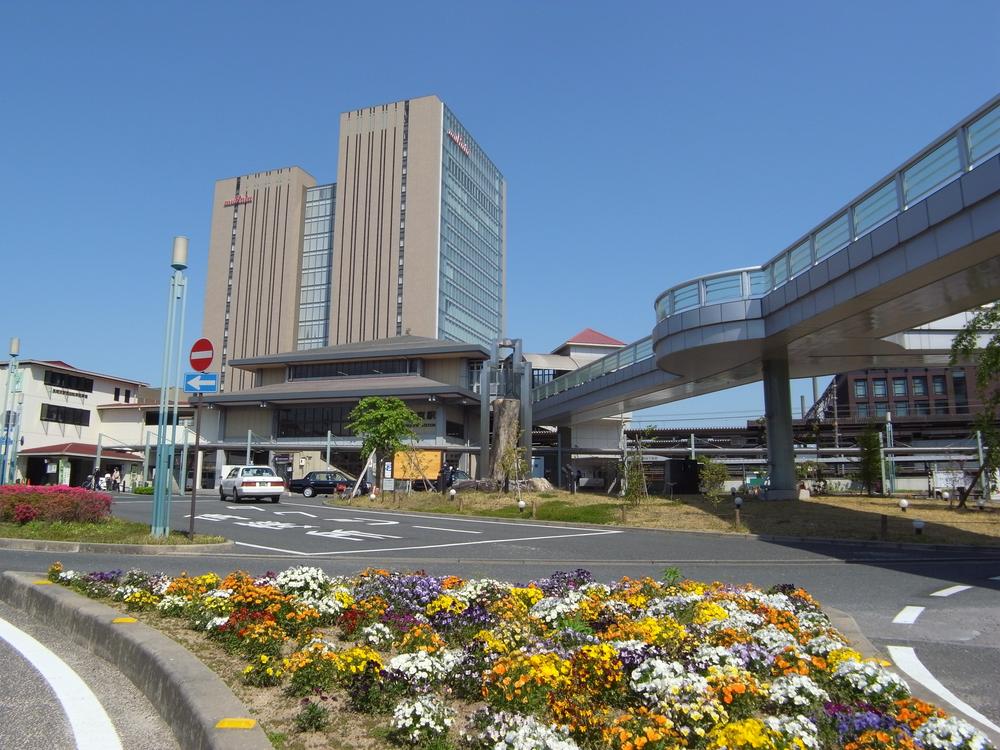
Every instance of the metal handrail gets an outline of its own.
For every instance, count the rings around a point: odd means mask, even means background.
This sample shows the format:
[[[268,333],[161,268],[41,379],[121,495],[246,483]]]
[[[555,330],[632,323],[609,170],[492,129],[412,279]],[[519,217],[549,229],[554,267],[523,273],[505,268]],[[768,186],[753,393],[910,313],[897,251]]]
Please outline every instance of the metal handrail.
[[[998,95],[862,193],[763,265],[730,270],[697,277],[671,287],[657,297],[654,304],[658,321],[681,312],[717,302],[758,298],[781,286],[821,261],[904,211],[916,202],[936,192],[1000,152],[1000,95]],[[708,300],[707,282],[717,278],[740,274],[740,294]],[[761,277],[752,280],[753,274],[764,275],[765,286],[760,286]],[[808,263],[801,263],[806,252]]]

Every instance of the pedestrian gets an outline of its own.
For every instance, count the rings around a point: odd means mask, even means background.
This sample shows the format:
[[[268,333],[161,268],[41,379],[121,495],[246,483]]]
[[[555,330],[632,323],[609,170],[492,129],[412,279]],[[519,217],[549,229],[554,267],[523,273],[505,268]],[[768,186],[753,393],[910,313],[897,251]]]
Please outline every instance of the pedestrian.
[[[98,475],[96,479],[97,485],[98,486],[94,489],[98,489],[102,491],[106,491],[107,487],[107,475],[101,475],[98,471]]]
[[[116,492],[120,490],[121,476],[120,472],[118,467],[116,467],[112,473],[111,478],[111,484],[112,490]]]

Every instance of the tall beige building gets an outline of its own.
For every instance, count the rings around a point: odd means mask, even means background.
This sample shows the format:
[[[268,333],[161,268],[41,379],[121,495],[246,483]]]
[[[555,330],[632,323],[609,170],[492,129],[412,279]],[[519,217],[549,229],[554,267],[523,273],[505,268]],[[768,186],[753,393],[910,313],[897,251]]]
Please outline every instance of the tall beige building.
[[[317,186],[311,175],[296,167],[220,180],[216,185],[206,291],[204,333],[217,347],[216,369],[224,392],[250,387],[249,375],[225,367],[229,360],[407,335],[412,335],[489,345],[505,331],[506,245],[506,183],[501,173],[453,114],[436,96],[428,96],[347,112],[340,116],[337,183]]]

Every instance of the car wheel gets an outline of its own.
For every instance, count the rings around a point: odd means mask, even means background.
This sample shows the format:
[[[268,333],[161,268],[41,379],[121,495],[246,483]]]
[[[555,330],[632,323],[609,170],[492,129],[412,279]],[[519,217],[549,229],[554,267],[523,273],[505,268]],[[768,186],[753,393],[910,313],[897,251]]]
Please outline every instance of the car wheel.
[[[271,502],[274,503],[279,503],[280,501],[280,496],[272,496],[271,498]]]
[[[303,496],[306,498],[312,498],[315,494],[315,490],[311,487],[305,487],[303,490]]]
[[[233,494],[233,501],[234,503],[238,503],[242,502],[242,499],[238,491],[239,490],[234,489]]]
[[[222,487],[220,487],[219,490],[219,496],[220,502],[225,502],[226,498],[224,491]]]

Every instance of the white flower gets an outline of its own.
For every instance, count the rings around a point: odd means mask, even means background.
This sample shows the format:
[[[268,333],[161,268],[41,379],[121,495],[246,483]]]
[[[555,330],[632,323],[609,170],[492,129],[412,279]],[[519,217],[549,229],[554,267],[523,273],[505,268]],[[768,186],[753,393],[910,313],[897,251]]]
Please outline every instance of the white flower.
[[[562,730],[552,725],[546,725],[533,716],[509,713],[505,711],[490,712],[487,726],[475,735],[466,735],[466,740],[470,742],[472,747],[493,750],[579,750],[578,744]]]
[[[419,684],[428,684],[436,681],[444,677],[449,672],[443,660],[424,651],[416,651],[416,652],[400,654],[391,658],[387,665],[389,669],[400,674],[407,682]],[[454,661],[451,661],[450,666],[454,666]]]
[[[586,596],[578,590],[573,590],[561,597],[545,597],[531,607],[530,614],[550,625],[554,625],[560,619],[576,612]]]
[[[974,727],[963,720],[953,716],[944,719],[935,717],[929,719],[914,732],[914,739],[924,747],[935,750],[988,750],[992,747],[987,738]]]
[[[794,674],[777,677],[771,684],[768,695],[769,699],[777,705],[800,708],[809,706],[829,699],[828,693],[818,686],[816,682],[806,676]]]
[[[874,702],[883,704],[909,696],[909,688],[905,681],[876,662],[866,661],[846,660],[839,665],[832,676],[834,680],[843,682],[869,700]]]
[[[846,648],[847,644],[842,640],[827,634],[821,634],[806,643],[804,649],[811,655],[825,656],[833,651]]]
[[[209,620],[208,621],[205,626],[205,630],[208,631],[222,627],[228,623],[229,618],[227,615],[222,617],[216,617]]]
[[[375,648],[392,645],[393,640],[393,632],[389,627],[381,623],[374,623],[360,630],[360,637],[369,645]]]
[[[765,717],[763,720],[767,727],[780,735],[789,742],[789,747],[795,747],[793,741],[798,740],[806,750],[819,750],[818,728],[811,718],[803,715],[788,716],[784,715]]]
[[[789,646],[793,647],[797,646],[797,641],[793,635],[772,625],[768,625],[753,632],[752,635],[755,642],[771,654],[779,653]]]
[[[668,662],[654,657],[644,662],[632,672],[630,683],[633,690],[655,703],[672,701],[677,699],[703,696],[707,692],[708,684],[704,677],[689,672],[684,665],[676,661]]]
[[[393,731],[409,742],[415,744],[424,742],[434,737],[444,736],[453,722],[455,712],[434,696],[424,695],[411,700],[402,700],[394,709],[391,724]]]
[[[275,577],[275,585],[284,593],[297,595],[301,598],[320,599],[325,595],[330,586],[330,578],[318,567],[298,566],[284,570]]]

